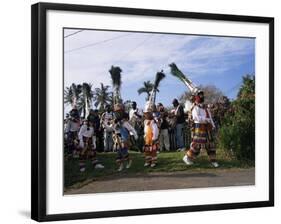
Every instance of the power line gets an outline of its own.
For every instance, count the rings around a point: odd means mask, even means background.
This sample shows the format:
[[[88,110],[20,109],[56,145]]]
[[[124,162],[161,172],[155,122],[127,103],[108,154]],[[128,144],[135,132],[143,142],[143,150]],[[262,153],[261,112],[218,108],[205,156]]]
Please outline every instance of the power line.
[[[139,44],[135,47],[122,56],[119,60],[123,59],[124,57],[129,55],[134,51],[140,47],[149,39],[153,37],[153,34],[152,34],[145,39]]]
[[[74,35],[83,31],[85,30],[79,30],[77,31],[72,33],[65,36],[63,37],[66,38],[70,36]]]
[[[92,43],[87,45],[85,45],[81,47],[75,48],[64,52],[64,53],[68,53],[82,49],[89,47],[90,47],[100,44],[108,42],[112,40],[114,40],[127,36],[132,34],[124,34],[126,35],[122,35],[112,38],[97,42]]]

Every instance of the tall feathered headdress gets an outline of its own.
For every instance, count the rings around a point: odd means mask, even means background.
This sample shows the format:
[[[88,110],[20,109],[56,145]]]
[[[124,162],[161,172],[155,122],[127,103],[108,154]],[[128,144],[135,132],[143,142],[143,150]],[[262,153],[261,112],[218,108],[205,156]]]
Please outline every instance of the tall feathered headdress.
[[[121,73],[122,71],[120,67],[116,66],[111,66],[111,70],[110,68],[109,72],[111,76],[113,88],[113,104],[115,105],[121,103],[122,103],[121,92],[120,93],[121,85]]]
[[[191,92],[191,93],[196,94],[198,93],[199,89],[193,84],[191,80],[184,75],[178,68],[175,63],[172,63],[169,65],[171,69],[171,74],[181,80],[188,88]]]
[[[149,99],[146,105],[147,109],[150,108],[151,110],[152,106],[153,104],[154,106],[156,99],[156,93],[158,90],[159,85],[161,81],[165,78],[165,74],[163,73],[163,69],[161,72],[157,72],[155,77],[155,81],[154,82],[152,91],[151,91]]]

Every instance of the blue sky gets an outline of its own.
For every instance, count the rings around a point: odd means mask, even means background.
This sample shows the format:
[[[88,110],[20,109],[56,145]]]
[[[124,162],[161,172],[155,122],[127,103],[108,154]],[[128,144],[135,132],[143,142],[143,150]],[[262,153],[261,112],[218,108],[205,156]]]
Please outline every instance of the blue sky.
[[[147,33],[86,30],[81,31],[73,29],[64,29],[64,37],[64,80],[65,86],[69,86],[73,83],[77,83],[88,82],[93,84],[94,88],[99,87],[101,82],[107,85],[111,85],[110,75],[108,71],[112,65],[121,67],[122,71],[122,82],[121,95],[124,100],[135,100],[142,108],[145,103],[145,95],[138,95],[137,90],[141,87],[143,82],[149,80],[153,81],[157,71],[163,70],[167,77],[160,84],[160,92],[157,96],[157,102],[161,102],[165,105],[170,106],[173,99],[178,97],[188,89],[177,79],[170,75],[170,70],[168,64],[175,62],[182,72],[188,76],[196,85],[214,85],[218,88],[231,99],[235,98],[243,75],[255,73],[255,40],[251,38],[223,37],[212,36],[165,34]]]

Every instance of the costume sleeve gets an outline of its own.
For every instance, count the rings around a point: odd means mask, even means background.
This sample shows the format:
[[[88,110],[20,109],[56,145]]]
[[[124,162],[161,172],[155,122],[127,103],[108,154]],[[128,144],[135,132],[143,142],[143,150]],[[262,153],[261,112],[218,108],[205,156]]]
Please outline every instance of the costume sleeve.
[[[134,112],[132,108],[129,112],[129,119],[130,121],[133,117],[133,114]]]
[[[202,123],[206,122],[206,116],[201,116],[200,113],[200,108],[197,106],[196,105],[192,111],[192,116],[194,121],[197,122]]]
[[[154,122],[152,122],[152,128],[153,136],[152,140],[157,140],[158,139],[159,131],[157,124]]]
[[[214,122],[212,118],[212,115],[209,109],[207,109],[209,114],[209,121],[212,125],[214,129],[215,127],[215,126]]]
[[[138,139],[138,136],[136,130],[129,124],[130,123],[126,121],[126,122],[123,123],[123,126],[130,132],[134,135],[135,139]]]
[[[82,125],[81,127],[78,135],[79,139],[82,139],[82,137],[86,129],[86,125]]]

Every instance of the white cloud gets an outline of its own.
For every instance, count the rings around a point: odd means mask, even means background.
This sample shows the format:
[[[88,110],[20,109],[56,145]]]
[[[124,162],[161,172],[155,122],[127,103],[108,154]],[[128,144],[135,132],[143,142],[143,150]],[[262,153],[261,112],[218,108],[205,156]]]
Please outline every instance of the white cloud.
[[[184,71],[188,72],[191,76],[196,73],[196,75],[204,75],[211,71],[221,73],[226,71],[234,66],[238,66],[241,61],[230,61],[228,57],[242,56],[250,53],[253,47],[253,42],[248,39],[234,38],[224,38],[195,36],[140,33],[119,32],[95,31],[87,30],[65,38],[65,84],[69,85],[73,82],[77,83],[86,82],[94,83],[94,87],[99,86],[101,81],[106,84],[110,84],[110,77],[108,71],[112,65],[117,65],[121,67],[123,71],[122,82],[138,82],[148,80],[153,80],[156,72],[162,69],[167,73],[169,72],[168,63],[175,62]],[[95,43],[95,45],[68,52],[67,51],[89,45]],[[77,30],[66,30],[65,35],[75,32]],[[102,41],[109,40],[105,42]]]

